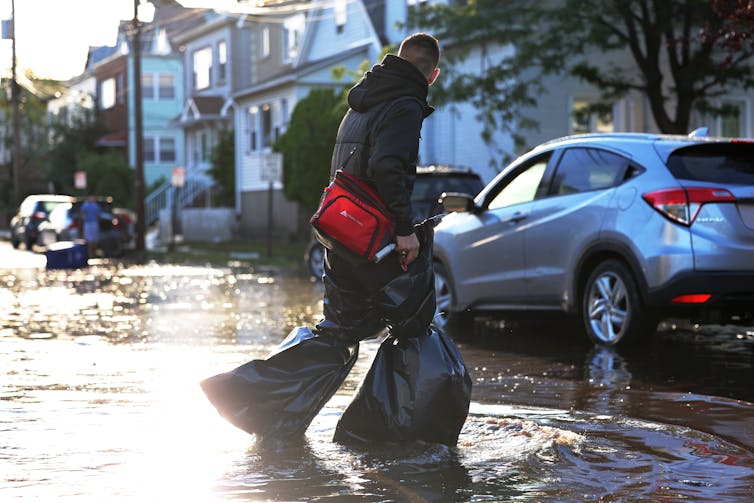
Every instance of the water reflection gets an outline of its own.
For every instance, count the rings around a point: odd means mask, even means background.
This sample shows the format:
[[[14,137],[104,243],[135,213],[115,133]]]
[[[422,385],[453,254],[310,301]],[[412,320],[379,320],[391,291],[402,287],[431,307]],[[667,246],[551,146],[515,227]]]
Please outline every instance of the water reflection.
[[[0,457],[3,467],[0,489],[1,500],[142,501],[510,501],[714,499],[748,500],[754,487],[754,407],[751,403],[751,341],[715,333],[707,344],[698,342],[698,331],[668,330],[651,347],[639,353],[598,350],[568,337],[562,327],[508,325],[478,341],[461,342],[461,349],[474,381],[474,402],[456,448],[424,444],[380,445],[361,450],[332,443],[335,425],[369,367],[379,341],[362,343],[359,360],[341,389],[314,420],[303,444],[265,447],[221,418],[199,390],[199,380],[268,353],[294,326],[317,322],[321,308],[321,287],[299,278],[257,272],[242,264],[215,267],[111,266],[103,263],[82,271],[23,270],[0,275],[0,367],[6,371],[0,386]]]
[[[632,376],[628,369],[628,365],[626,361],[614,348],[594,347],[587,354],[587,360],[586,369],[588,389],[590,393],[581,408],[607,414],[619,412],[624,412],[622,405],[624,401],[623,394],[629,391]]]

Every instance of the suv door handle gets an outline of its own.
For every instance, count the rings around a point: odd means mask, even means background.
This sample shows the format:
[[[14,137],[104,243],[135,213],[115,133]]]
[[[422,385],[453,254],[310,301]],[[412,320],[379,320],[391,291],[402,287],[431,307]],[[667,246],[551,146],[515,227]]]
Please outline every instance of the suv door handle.
[[[507,218],[502,220],[503,223],[517,223],[523,220],[528,217],[528,214],[520,212],[516,212],[511,216]]]

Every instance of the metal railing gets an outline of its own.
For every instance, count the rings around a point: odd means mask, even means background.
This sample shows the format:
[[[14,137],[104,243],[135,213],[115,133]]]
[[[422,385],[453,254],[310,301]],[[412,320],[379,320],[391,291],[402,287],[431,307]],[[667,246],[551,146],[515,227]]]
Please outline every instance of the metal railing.
[[[184,185],[179,191],[169,182],[164,183],[148,195],[145,199],[145,224],[149,226],[153,225],[159,218],[160,210],[171,207],[177,191],[177,207],[182,208],[192,203],[200,196],[210,193],[213,186],[213,181],[207,177],[196,176],[192,177],[186,177]]]

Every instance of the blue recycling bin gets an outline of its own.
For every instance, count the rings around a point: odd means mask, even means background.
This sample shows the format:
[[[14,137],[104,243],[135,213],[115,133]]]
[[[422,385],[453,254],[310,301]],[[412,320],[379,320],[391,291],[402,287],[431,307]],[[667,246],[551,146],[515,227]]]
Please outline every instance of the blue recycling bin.
[[[46,269],[72,269],[88,267],[88,254],[86,244],[82,242],[63,241],[50,244],[45,252],[46,258]]]

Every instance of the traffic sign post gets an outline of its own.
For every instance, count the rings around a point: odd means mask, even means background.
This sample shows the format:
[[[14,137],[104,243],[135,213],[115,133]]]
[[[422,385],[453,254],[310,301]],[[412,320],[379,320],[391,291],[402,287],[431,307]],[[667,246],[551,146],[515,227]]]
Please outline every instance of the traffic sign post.
[[[274,223],[273,218],[273,211],[274,181],[280,181],[282,173],[282,154],[278,153],[269,153],[262,158],[261,169],[260,175],[262,180],[268,181],[267,236],[267,256],[272,257],[272,239]]]
[[[178,166],[172,168],[171,179],[171,228],[171,236],[169,244],[170,251],[174,250],[176,237],[176,231],[178,227],[178,200],[181,188],[185,185],[185,168]]]

